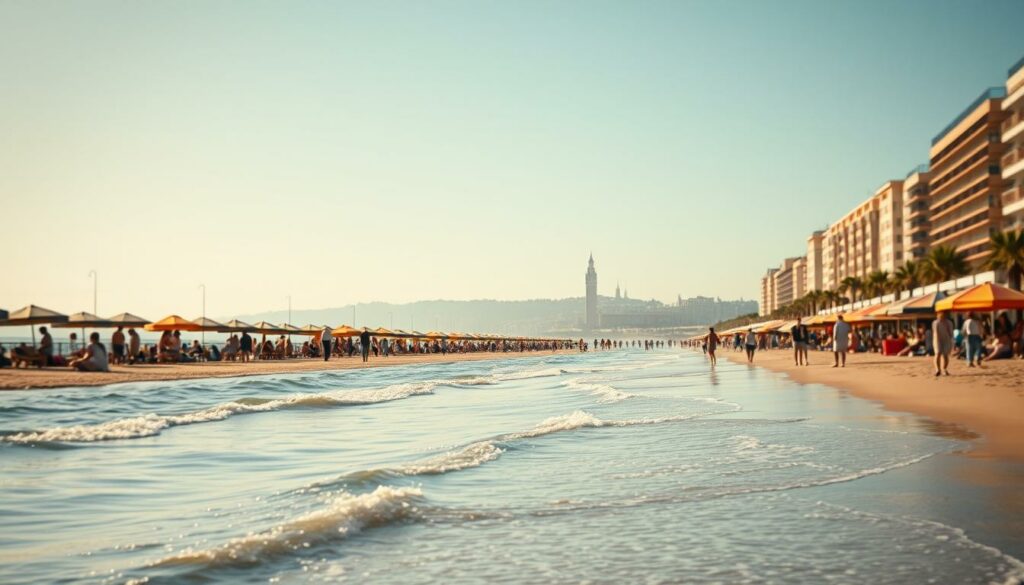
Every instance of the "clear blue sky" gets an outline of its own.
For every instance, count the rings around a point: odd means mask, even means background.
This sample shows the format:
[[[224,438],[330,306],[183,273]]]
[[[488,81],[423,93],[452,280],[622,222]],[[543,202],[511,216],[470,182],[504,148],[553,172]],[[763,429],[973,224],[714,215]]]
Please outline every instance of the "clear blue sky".
[[[199,314],[200,282],[208,287],[208,314],[227,315],[281,308],[290,293],[298,309],[374,300],[561,297],[582,295],[587,254],[593,250],[604,295],[621,280],[634,296],[670,300],[677,294],[756,298],[760,274],[784,256],[803,253],[807,234],[837,218],[887,180],[926,160],[929,139],[986,87],[1005,83],[1006,69],[1024,54],[1024,1],[747,2],[60,2],[0,1],[0,193],[4,213],[0,307],[14,309],[31,302],[68,312],[92,308],[91,268],[100,272],[100,314],[130,310],[155,319],[169,312]]]

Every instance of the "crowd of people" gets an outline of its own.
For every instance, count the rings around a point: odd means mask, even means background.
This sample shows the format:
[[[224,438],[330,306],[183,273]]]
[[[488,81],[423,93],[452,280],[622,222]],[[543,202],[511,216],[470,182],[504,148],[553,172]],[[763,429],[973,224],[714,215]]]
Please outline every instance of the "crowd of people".
[[[839,315],[835,323],[819,328],[810,328],[799,319],[788,331],[755,332],[752,328],[723,340],[712,327],[704,336],[683,342],[688,346],[702,349],[712,364],[716,363],[715,353],[719,345],[729,347],[734,351],[745,351],[748,362],[753,363],[756,352],[771,349],[789,349],[793,351],[794,365],[809,366],[810,351],[832,352],[833,367],[845,367],[847,353],[883,352],[902,357],[915,356],[933,358],[935,376],[948,375],[949,361],[963,359],[969,367],[983,367],[984,362],[1003,359],[1024,359],[1024,319],[1011,320],[1009,313],[1003,310],[992,320],[989,315],[972,312],[953,318],[949,312],[939,312],[934,319],[919,319],[909,324],[898,322],[870,322],[853,325]]]
[[[329,326],[297,345],[286,334],[271,339],[264,334],[259,339],[245,331],[233,333],[223,342],[203,344],[197,338],[189,342],[183,339],[181,330],[164,330],[156,343],[144,344],[135,328],[117,327],[110,339],[110,348],[101,342],[99,332],[90,333],[88,344],[80,344],[76,331],[69,334],[68,342],[57,347],[47,326],[41,326],[39,332],[41,337],[37,346],[21,343],[11,349],[9,359],[5,348],[0,344],[0,366],[71,367],[81,371],[108,371],[111,364],[166,364],[199,362],[277,360],[304,358],[316,359],[349,358],[359,354],[365,363],[372,357],[389,357],[393,355],[531,352],[575,349],[578,343],[570,340],[505,339],[464,339],[376,336],[365,330],[357,335],[334,337]]]

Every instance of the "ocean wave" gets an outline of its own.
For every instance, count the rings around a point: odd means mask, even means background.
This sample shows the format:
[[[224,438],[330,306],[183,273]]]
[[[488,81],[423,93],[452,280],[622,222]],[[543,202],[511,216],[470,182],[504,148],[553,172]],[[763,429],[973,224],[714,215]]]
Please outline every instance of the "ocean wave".
[[[234,539],[214,548],[197,550],[189,548],[154,562],[151,567],[170,567],[186,565],[201,565],[209,567],[235,566],[256,564],[268,558],[285,555],[321,542],[346,538],[365,529],[392,523],[415,516],[419,511],[416,505],[423,495],[419,488],[411,487],[396,488],[380,485],[373,492],[357,495],[345,493],[334,498],[324,507],[281,524],[269,530]]]
[[[578,379],[573,379],[565,381],[562,385],[573,390],[585,391],[598,397],[598,402],[606,403],[618,402],[638,395],[621,391],[610,385]]]
[[[373,404],[403,399],[416,395],[429,394],[438,386],[449,381],[428,381],[426,382],[397,384],[383,388],[314,394],[304,393],[276,399],[245,398],[189,413],[177,415],[161,415],[153,413],[96,424],[59,427],[37,431],[15,433],[3,437],[4,441],[19,444],[66,442],[91,442],[148,437],[160,434],[163,430],[171,427],[220,421],[237,414],[265,412],[298,407],[328,407]]]

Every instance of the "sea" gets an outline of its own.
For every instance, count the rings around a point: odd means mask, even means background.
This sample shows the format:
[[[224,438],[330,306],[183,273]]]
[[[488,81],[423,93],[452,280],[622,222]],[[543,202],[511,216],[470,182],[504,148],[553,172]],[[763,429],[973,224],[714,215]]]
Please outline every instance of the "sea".
[[[968,456],[971,444],[964,435],[825,386],[797,384],[780,374],[723,360],[713,369],[701,353],[674,348],[655,351],[633,349],[351,370],[0,393],[0,583],[807,583],[1019,583],[1024,576],[1020,491],[983,478],[1012,476],[1021,470]]]

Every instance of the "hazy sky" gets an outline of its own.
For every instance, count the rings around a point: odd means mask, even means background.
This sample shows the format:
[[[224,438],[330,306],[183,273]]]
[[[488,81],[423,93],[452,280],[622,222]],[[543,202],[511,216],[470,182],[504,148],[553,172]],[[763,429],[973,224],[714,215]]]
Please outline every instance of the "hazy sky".
[[[674,299],[676,294],[756,298],[760,274],[784,256],[804,253],[807,233],[837,218],[880,186],[926,160],[929,140],[986,87],[1005,83],[1006,70],[1024,54],[1024,1],[596,2],[538,1],[470,2],[57,2],[0,0],[0,196],[2,203],[0,306],[12,310],[31,302],[66,312],[92,309],[91,268],[99,272],[99,313],[130,311],[155,319],[173,311],[191,317],[200,312],[200,282],[207,285],[207,314],[224,316],[283,308],[290,293],[295,308],[317,308],[373,300],[564,297],[583,295],[587,254],[594,251],[603,295],[621,281],[634,297]]]

